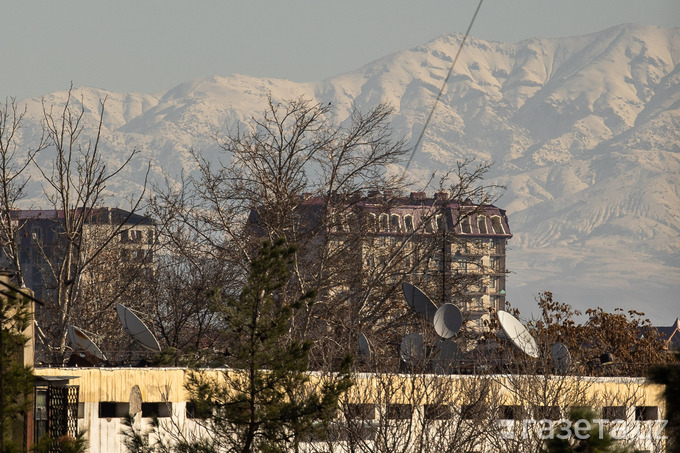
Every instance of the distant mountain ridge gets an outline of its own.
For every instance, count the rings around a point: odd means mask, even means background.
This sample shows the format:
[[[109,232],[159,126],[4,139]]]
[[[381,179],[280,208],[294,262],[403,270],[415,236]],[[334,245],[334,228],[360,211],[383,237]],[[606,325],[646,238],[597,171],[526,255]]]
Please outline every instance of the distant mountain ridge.
[[[495,164],[490,178],[508,187],[499,204],[508,210],[513,236],[508,266],[510,271],[508,299],[527,313],[532,307],[532,294],[545,289],[554,291],[558,297],[580,308],[596,305],[642,309],[659,322],[680,315],[680,239],[680,28],[622,25],[593,34],[559,39],[536,38],[510,44],[470,38],[466,44],[410,170],[414,180],[435,170],[444,170],[458,159],[472,157]],[[245,76],[213,77],[187,82],[158,95],[112,93],[92,88],[76,88],[87,109],[96,112],[99,100],[107,96],[103,138],[113,161],[132,148],[142,149],[141,161],[150,160],[154,167],[152,178],[175,175],[193,169],[189,149],[203,150],[210,156],[216,149],[213,134],[263,111],[268,93],[276,100],[302,96],[333,105],[340,119],[346,118],[352,106],[364,111],[383,99],[396,107],[393,124],[396,133],[414,141],[419,134],[460,43],[460,33],[442,36],[414,49],[398,52],[336,77],[310,84]],[[23,132],[27,144],[40,129],[41,99],[27,99],[29,112]],[[142,173],[138,164],[125,171],[126,182],[110,189],[121,195],[137,190]],[[65,91],[44,96],[45,105],[63,103]],[[31,202],[40,205],[40,188],[32,185]]]

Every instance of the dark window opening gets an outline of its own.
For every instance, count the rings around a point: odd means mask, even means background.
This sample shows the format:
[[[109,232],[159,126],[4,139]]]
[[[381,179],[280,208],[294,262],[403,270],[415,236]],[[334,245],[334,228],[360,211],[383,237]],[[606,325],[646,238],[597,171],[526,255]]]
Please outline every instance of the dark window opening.
[[[124,417],[129,414],[129,403],[115,402],[99,402],[99,418],[120,418]]]
[[[497,234],[505,234],[502,223],[501,218],[498,216],[493,216],[492,218],[491,216],[493,231]]]
[[[424,415],[426,419],[433,420],[442,420],[451,418],[451,407],[447,405],[432,404],[424,405]]]
[[[172,408],[170,402],[142,402],[142,417],[155,417],[159,418],[170,417]]]
[[[486,221],[486,217],[482,216],[478,216],[478,226],[480,234],[487,234],[487,228]]]
[[[394,232],[398,232],[401,230],[400,223],[400,219],[399,215],[392,215],[390,219],[391,227],[391,231]]]
[[[197,405],[194,401],[190,401],[186,403],[186,417],[190,419],[206,419],[212,417],[212,411],[210,405],[206,404],[201,404]]]
[[[602,418],[606,420],[626,420],[626,406],[605,406],[602,410]]]
[[[413,408],[410,404],[387,404],[387,418],[391,420],[403,420],[412,418]]]
[[[375,406],[371,404],[348,404],[345,416],[348,419],[358,419],[371,420],[375,419]]]
[[[637,406],[636,408],[635,419],[638,421],[642,421],[659,420],[659,408],[656,406]]]
[[[404,219],[405,227],[407,232],[412,232],[414,229],[413,219],[412,216],[405,216]]]
[[[461,220],[461,230],[463,234],[471,234],[470,218],[466,217]]]
[[[560,410],[559,406],[538,406],[536,409],[536,419],[543,420],[560,420]]]
[[[521,414],[522,410],[521,406],[513,405],[506,405],[500,407],[500,414],[499,412],[500,419],[507,420],[517,420],[522,418]]]

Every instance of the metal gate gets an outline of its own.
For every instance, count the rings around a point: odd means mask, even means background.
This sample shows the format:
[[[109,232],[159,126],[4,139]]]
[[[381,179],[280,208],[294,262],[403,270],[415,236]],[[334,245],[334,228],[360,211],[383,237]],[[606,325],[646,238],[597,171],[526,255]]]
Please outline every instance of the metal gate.
[[[36,389],[36,419],[39,437],[45,434],[49,435],[52,442],[52,447],[50,451],[58,451],[59,439],[65,436],[75,438],[78,432],[78,408],[79,386],[75,385],[68,385],[54,386],[50,385],[41,389]],[[40,397],[40,393],[45,394],[44,403],[44,412],[41,411]],[[40,416],[41,412],[47,416]]]

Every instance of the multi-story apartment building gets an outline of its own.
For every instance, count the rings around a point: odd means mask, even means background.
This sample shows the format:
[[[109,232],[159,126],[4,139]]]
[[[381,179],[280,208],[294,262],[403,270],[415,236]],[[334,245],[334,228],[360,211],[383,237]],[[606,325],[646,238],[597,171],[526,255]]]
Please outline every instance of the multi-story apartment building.
[[[47,300],[51,297],[55,284],[52,268],[63,260],[65,239],[64,222],[64,212],[57,210],[18,210],[13,212],[11,217],[17,231],[17,243],[19,251],[19,260],[23,279],[26,286],[32,289],[38,299]],[[95,247],[101,247],[103,241],[107,241],[106,249],[107,253],[114,253],[119,260],[130,260],[141,261],[151,265],[153,258],[152,244],[155,238],[155,227],[150,218],[116,208],[97,208],[85,217],[82,232],[82,237],[74,251],[78,250],[82,257],[88,256],[88,252]],[[6,257],[2,257],[5,267],[10,267]],[[92,275],[84,275],[83,278],[93,278]],[[113,268],[120,267],[114,264]]]
[[[488,317],[489,308],[501,309],[505,308],[506,243],[512,236],[505,211],[491,204],[477,205],[469,201],[451,200],[446,193],[435,193],[431,198],[422,192],[414,192],[407,196],[395,196],[390,193],[373,192],[365,196],[338,197],[328,204],[325,198],[302,194],[296,209],[303,225],[298,231],[312,231],[318,239],[320,233],[325,234],[332,248],[343,249],[341,256],[354,262],[346,268],[368,278],[372,275],[381,275],[381,280],[374,283],[398,285],[403,280],[420,286],[437,305],[446,302],[456,303],[464,313],[470,327],[481,329],[484,317]],[[263,235],[265,211],[252,210],[249,221],[257,235]],[[320,243],[317,239],[300,246],[313,249]],[[391,267],[387,272],[375,269]],[[336,294],[353,288],[342,288]]]

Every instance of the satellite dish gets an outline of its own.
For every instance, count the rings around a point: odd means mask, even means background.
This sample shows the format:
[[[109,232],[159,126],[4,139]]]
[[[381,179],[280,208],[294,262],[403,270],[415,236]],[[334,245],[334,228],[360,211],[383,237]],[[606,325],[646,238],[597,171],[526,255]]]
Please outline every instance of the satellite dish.
[[[418,287],[403,281],[402,288],[407,304],[418,314],[428,321],[433,322],[437,308],[427,295],[425,295]]]
[[[116,304],[116,310],[123,326],[133,338],[136,341],[143,347],[154,352],[160,352],[160,347],[155,337],[144,323],[132,311],[121,304]]]
[[[551,355],[553,364],[556,370],[561,373],[566,373],[570,367],[572,362],[571,356],[567,347],[561,342],[556,342],[551,351]]]
[[[514,317],[510,314],[500,309],[497,313],[498,318],[504,333],[513,344],[528,355],[535,358],[539,358],[539,349],[535,340],[524,326]]]
[[[451,303],[445,303],[439,307],[435,313],[433,322],[435,330],[439,336],[445,339],[450,339],[459,331],[462,325],[462,314],[459,308],[455,305]]]
[[[456,359],[458,352],[458,345],[452,341],[447,339],[442,339],[435,346],[432,356],[434,364],[434,368],[436,372],[444,372],[448,370]]]
[[[367,338],[361,331],[358,338],[359,350],[360,355],[366,358],[366,359],[370,359],[371,357],[371,348]]]
[[[107,361],[106,357],[96,344],[80,329],[70,324],[67,328],[67,333],[70,340],[76,350],[86,352],[102,361]]]
[[[400,353],[401,357],[404,361],[412,366],[425,359],[425,352],[423,346],[422,336],[418,332],[405,335],[400,345]]]

